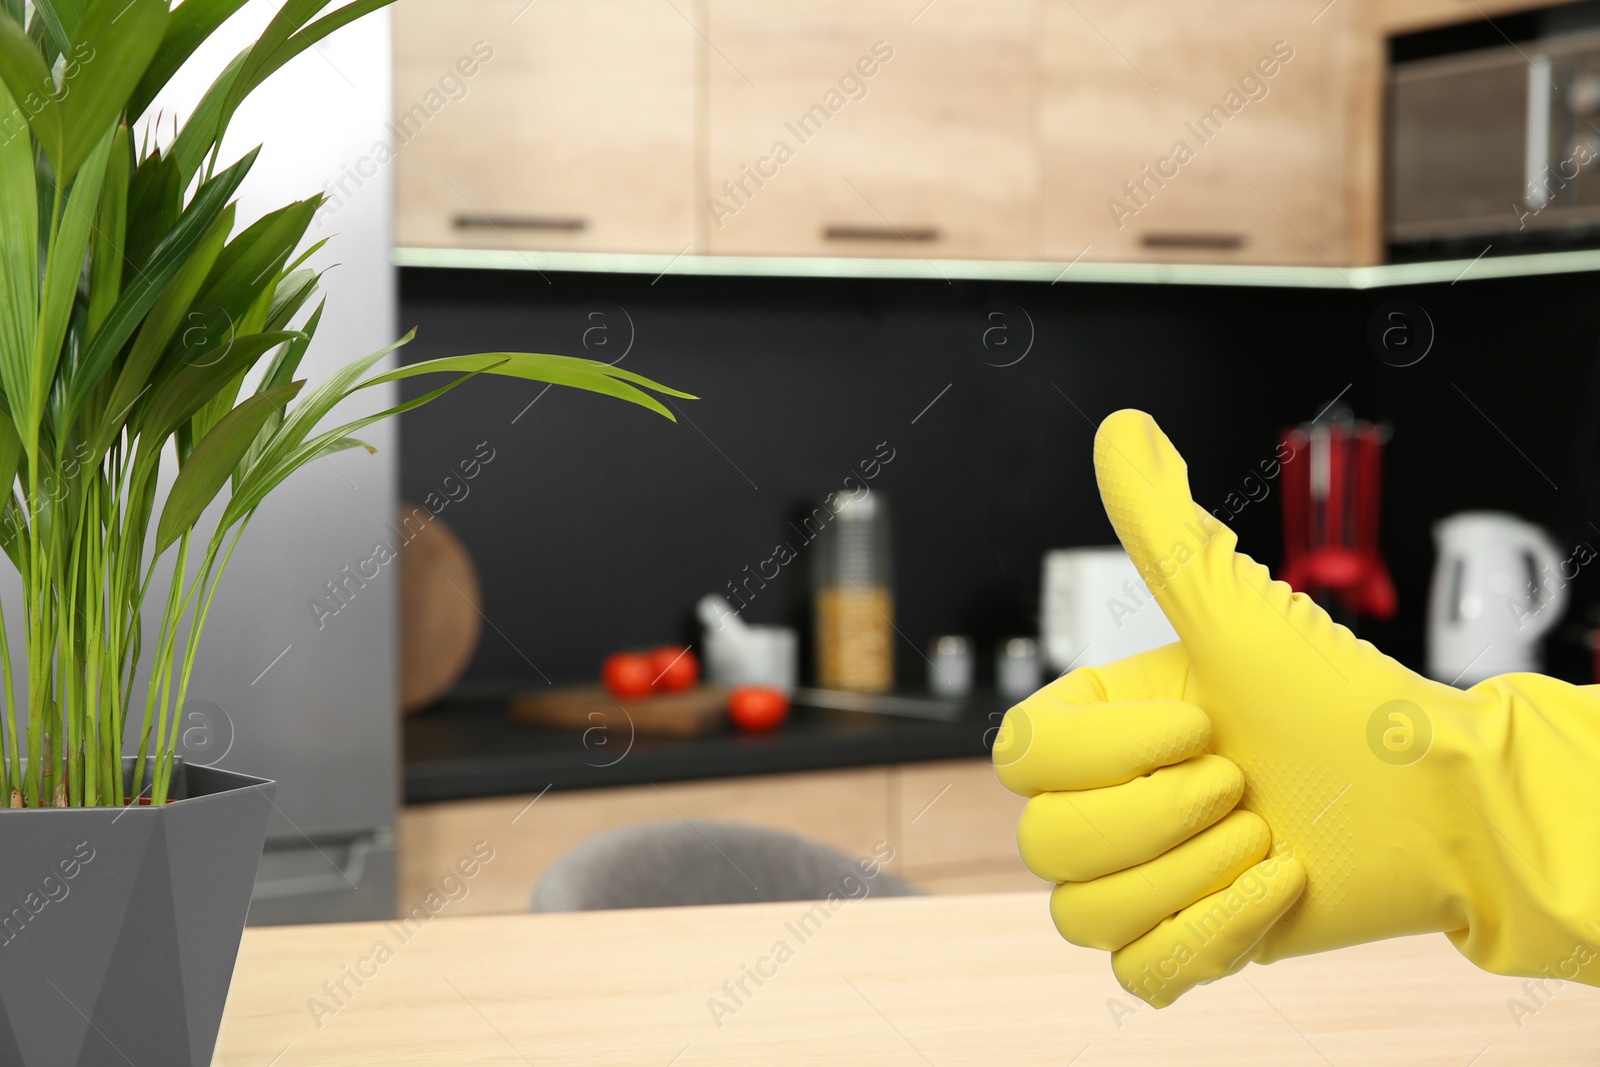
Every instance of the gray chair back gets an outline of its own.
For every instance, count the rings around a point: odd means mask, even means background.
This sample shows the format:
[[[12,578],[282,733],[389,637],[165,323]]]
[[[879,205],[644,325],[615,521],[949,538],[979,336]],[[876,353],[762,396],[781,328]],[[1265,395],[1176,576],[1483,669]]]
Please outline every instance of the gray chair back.
[[[831,894],[843,899],[915,895],[920,891],[881,868],[877,860],[852,858],[844,853],[787,833],[743,824],[679,819],[624,827],[592,837],[558,860],[535,888],[531,908],[534,913],[826,899]]]

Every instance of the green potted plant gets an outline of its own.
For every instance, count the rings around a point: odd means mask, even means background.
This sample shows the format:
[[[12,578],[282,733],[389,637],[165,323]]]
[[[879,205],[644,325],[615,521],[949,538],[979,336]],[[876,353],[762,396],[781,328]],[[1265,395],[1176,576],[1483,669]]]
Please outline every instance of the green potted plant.
[[[479,373],[516,377],[603,393],[673,417],[651,392],[689,397],[644,377],[597,361],[530,353],[479,353],[375,370],[408,336],[311,386],[295,376],[322,314],[303,239],[321,197],[291,203],[246,226],[236,225],[234,197],[256,157],[222,160],[220,143],[239,102],[288,61],[328,34],[391,0],[359,0],[322,15],[331,0],[287,0],[261,36],[229,63],[191,114],[166,137],[131,132],[161,87],[245,0],[0,0],[0,484],[0,547],[21,575],[27,685],[19,703],[3,612],[0,619],[0,1063],[57,1064],[209,1064],[270,810],[272,783],[216,768],[185,767],[175,754],[182,708],[208,610],[237,539],[265,496],[296,470],[323,455],[359,447],[362,427],[423,404]],[[340,400],[379,384],[439,372],[451,376],[435,390],[375,414],[325,426]]]

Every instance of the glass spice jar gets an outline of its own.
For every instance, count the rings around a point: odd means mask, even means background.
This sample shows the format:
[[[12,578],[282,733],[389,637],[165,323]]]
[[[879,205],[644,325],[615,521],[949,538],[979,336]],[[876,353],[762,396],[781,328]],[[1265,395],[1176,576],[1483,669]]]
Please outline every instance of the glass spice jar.
[[[894,688],[894,606],[890,573],[891,565],[888,510],[880,495],[869,492],[861,497],[840,499],[831,521],[819,538],[812,572],[818,683],[821,688],[867,693],[882,693]]]

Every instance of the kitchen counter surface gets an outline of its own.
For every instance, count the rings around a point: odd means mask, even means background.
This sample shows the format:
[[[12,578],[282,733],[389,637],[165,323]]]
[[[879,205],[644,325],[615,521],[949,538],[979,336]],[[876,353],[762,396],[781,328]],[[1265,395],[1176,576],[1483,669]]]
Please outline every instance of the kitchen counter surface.
[[[1195,991],[1159,1013],[1122,992],[1111,976],[1106,953],[1067,946],[1052,929],[1043,894],[932,897],[730,906],[619,912],[414,920],[408,929],[392,923],[245,930],[214,1067],[366,1067],[371,1064],[567,1065],[925,1064],[1096,1065],[1471,1065],[1592,1063],[1600,1040],[1600,989],[1549,982],[1544,987],[1476,970],[1438,935],[1400,939],[1256,968]]]
[[[958,721],[946,722],[796,706],[779,732],[760,736],[743,735],[731,730],[693,739],[635,736],[619,730],[550,730],[523,725],[509,717],[506,698],[452,700],[407,719],[403,724],[404,802],[415,803],[559,790],[981,756],[988,754],[988,741],[1010,702],[993,693],[974,695]]]

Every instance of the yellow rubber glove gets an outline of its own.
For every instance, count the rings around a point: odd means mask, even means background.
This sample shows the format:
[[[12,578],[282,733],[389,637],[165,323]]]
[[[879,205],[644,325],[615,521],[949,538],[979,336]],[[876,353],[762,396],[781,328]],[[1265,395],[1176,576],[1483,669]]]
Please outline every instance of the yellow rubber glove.
[[[1113,970],[1124,988],[1155,1006],[1245,966],[1399,935],[1444,931],[1467,958],[1491,972],[1600,982],[1600,687],[1577,687],[1528,673],[1491,679],[1466,692],[1423,678],[1353,635],[1236,548],[1234,534],[1191,500],[1185,463],[1148,414],[1129,410],[1108,417],[1096,435],[1095,465],[1105,511],[1181,641],[1110,665],[1073,671],[1009,711],[996,739],[993,758],[1002,784],[1030,799],[1017,831],[1022,858],[1035,873],[1057,884],[1050,907],[1059,931],[1074,943],[1111,950]]]

